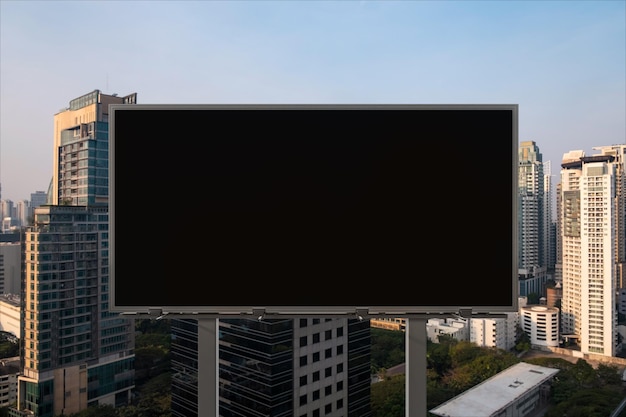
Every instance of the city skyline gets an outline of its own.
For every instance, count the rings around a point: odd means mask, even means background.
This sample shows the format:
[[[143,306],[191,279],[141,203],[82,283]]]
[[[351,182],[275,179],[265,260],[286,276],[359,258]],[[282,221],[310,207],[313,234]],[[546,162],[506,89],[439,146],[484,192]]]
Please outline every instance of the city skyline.
[[[551,161],[553,178],[557,181],[562,154],[575,149],[594,154],[593,148],[626,142],[626,2],[607,1],[483,2],[424,1],[402,2],[363,1],[257,2],[144,2],[49,2],[0,0],[0,181],[3,199],[26,200],[35,191],[47,190],[52,175],[53,116],[69,104],[58,97],[74,97],[99,88],[105,94],[136,92],[141,104],[306,103],[465,104],[509,103],[519,105],[519,141],[535,141],[541,150],[544,162]],[[106,24],[90,27],[90,15]],[[438,144],[427,144],[427,151]]]

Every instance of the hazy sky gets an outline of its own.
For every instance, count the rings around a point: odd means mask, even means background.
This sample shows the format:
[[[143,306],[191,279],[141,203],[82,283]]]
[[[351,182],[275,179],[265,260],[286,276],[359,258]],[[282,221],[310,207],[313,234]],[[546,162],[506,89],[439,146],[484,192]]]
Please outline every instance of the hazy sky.
[[[47,190],[52,174],[53,148],[53,116],[73,99],[96,89],[108,94],[137,94],[138,103],[260,103],[519,104],[519,140],[535,140],[556,176],[563,153],[580,148],[590,155],[596,146],[626,143],[626,2],[621,0],[599,1],[453,1],[261,0],[239,1],[34,1],[0,0],[0,179],[3,199],[30,199],[30,192]],[[160,143],[157,138],[145,138],[156,147],[166,145],[173,150],[197,146],[191,136],[172,143]],[[446,153],[446,144],[425,143],[424,152]],[[212,129],[199,123],[197,129]]]

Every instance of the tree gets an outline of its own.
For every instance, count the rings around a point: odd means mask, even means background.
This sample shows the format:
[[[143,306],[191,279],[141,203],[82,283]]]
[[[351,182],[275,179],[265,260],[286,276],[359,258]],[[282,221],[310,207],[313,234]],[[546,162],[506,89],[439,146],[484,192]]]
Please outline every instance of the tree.
[[[370,391],[372,417],[401,417],[405,416],[405,375],[396,375],[383,381],[373,384]]]

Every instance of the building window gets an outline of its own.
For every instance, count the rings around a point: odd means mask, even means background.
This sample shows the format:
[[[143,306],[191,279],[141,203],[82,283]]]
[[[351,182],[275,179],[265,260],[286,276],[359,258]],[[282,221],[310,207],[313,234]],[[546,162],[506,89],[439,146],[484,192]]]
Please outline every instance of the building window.
[[[307,375],[305,375],[300,377],[300,386],[305,386],[307,383]]]
[[[320,377],[320,372],[318,371],[316,371],[312,374],[313,382],[318,381],[319,381]]]
[[[301,395],[299,400],[300,404],[300,406],[306,405],[307,403],[307,395],[305,394],[303,395]]]
[[[307,365],[307,357],[308,356],[304,355],[300,357],[300,366],[304,366]]]
[[[320,359],[320,352],[317,352],[313,353],[313,362],[318,362]]]
[[[303,347],[303,346],[307,346],[308,340],[307,336],[304,336],[300,337],[300,346]]]

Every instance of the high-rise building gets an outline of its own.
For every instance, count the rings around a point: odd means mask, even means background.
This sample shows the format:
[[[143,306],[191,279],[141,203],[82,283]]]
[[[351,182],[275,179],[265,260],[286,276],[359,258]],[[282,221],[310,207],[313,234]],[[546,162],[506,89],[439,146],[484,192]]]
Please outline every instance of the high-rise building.
[[[30,204],[27,222],[25,225],[31,225],[34,214],[34,209],[42,205],[47,204],[47,193],[43,191],[37,191],[30,194]]]
[[[617,335],[617,301],[616,296],[619,286],[619,266],[623,264],[624,238],[623,224],[624,208],[623,194],[625,145],[598,147],[601,153],[586,157],[583,151],[572,151],[565,154],[561,166],[561,211],[563,292],[561,301],[562,327],[565,338],[577,339],[582,353],[591,353],[615,357],[618,344]]]
[[[109,114],[109,104],[136,104],[136,93],[121,97],[103,94],[98,89],[87,94],[70,101],[69,107],[62,110],[54,115],[54,145],[55,153],[53,161],[53,179],[51,184],[50,199],[52,205],[80,205],[84,206],[107,205],[109,188],[108,151],[109,143],[108,138]]]
[[[104,404],[119,406],[129,404],[134,383],[134,322],[109,311],[109,249],[108,172],[108,103],[135,103],[136,93],[123,97],[109,96],[96,91],[70,101],[70,107],[54,116],[55,141],[53,178],[50,195],[51,205],[38,206],[34,212],[34,223],[24,231],[24,266],[22,290],[22,372],[18,380],[18,405],[9,411],[11,416],[51,417],[79,412],[91,405]]]
[[[16,203],[16,208],[15,213],[17,222],[20,227],[24,227],[28,225],[28,220],[30,213],[30,204],[29,200],[21,200]]]
[[[314,318],[308,317],[264,320],[234,319],[219,319],[219,330],[219,416],[224,417],[257,416],[291,417],[296,416],[329,416],[370,417],[370,348],[371,344],[369,320],[338,318]],[[198,416],[198,347],[198,324],[196,320],[172,319],[172,415],[177,417]]]
[[[546,188],[546,178],[544,174],[544,165],[539,148],[534,141],[524,141],[519,144],[518,195],[518,259],[520,295],[527,296],[532,293],[545,297],[545,284],[548,278],[549,242],[550,206]]]

